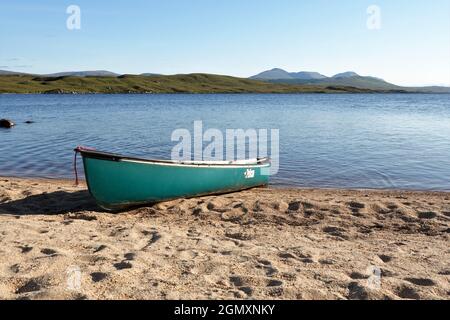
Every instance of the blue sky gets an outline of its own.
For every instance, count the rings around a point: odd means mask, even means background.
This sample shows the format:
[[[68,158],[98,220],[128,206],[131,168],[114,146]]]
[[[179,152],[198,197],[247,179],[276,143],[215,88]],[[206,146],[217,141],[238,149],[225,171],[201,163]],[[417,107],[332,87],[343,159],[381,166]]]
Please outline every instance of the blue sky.
[[[0,69],[39,73],[46,73],[62,71],[104,69],[120,73],[137,73],[150,72],[168,74],[198,72],[225,74],[246,77],[277,66],[290,71],[317,71],[327,75],[350,70],[366,75],[378,76],[394,83],[405,85],[450,85],[450,0],[444,0],[314,0],[131,0],[127,1],[61,0],[1,0],[0,5]],[[81,30],[67,30],[67,7],[72,4],[78,5],[81,10]],[[368,30],[366,23],[368,16],[366,9],[371,5],[378,5],[381,10],[381,30]]]

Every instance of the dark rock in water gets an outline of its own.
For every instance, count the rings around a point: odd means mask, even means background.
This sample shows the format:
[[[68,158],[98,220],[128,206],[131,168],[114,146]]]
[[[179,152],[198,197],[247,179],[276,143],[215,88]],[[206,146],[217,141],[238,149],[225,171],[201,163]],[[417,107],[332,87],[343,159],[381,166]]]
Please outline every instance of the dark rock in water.
[[[57,88],[58,89],[54,89],[48,90],[43,92],[43,94],[64,94],[65,92],[64,90]]]
[[[16,124],[10,120],[6,119],[0,119],[0,128],[10,128],[14,126]]]
[[[24,122],[27,124],[31,124],[35,123],[35,122],[31,120],[28,120]]]

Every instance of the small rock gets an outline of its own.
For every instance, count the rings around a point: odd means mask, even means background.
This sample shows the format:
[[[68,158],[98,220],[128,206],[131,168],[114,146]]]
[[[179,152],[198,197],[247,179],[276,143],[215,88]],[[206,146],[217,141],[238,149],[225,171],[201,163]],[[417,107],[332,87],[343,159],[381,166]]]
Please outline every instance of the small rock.
[[[11,128],[16,124],[12,121],[7,119],[0,119],[0,128]]]

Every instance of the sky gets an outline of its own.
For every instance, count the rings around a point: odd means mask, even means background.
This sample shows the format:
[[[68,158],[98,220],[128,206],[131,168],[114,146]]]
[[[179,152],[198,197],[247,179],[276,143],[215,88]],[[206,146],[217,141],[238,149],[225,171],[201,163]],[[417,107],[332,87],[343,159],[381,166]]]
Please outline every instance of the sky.
[[[316,71],[328,76],[345,71],[354,71],[362,75],[376,76],[399,85],[450,85],[450,0],[227,0],[121,0],[115,1],[95,0],[0,0],[0,69],[34,73],[50,73],[64,71],[95,70],[107,70],[119,73],[150,73],[173,74],[199,72],[248,77],[265,70],[277,67],[290,71]],[[69,29],[66,21],[72,17],[65,11],[71,4],[80,7],[80,29]],[[379,15],[367,9],[373,5],[377,6]]]

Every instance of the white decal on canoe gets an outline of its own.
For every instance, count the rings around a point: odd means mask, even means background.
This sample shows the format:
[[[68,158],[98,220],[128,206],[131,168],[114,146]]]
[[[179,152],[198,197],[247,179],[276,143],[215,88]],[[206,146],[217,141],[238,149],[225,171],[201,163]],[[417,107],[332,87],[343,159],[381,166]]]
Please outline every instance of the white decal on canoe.
[[[255,174],[255,170],[251,169],[247,169],[244,173],[245,178],[247,179],[254,178]]]

